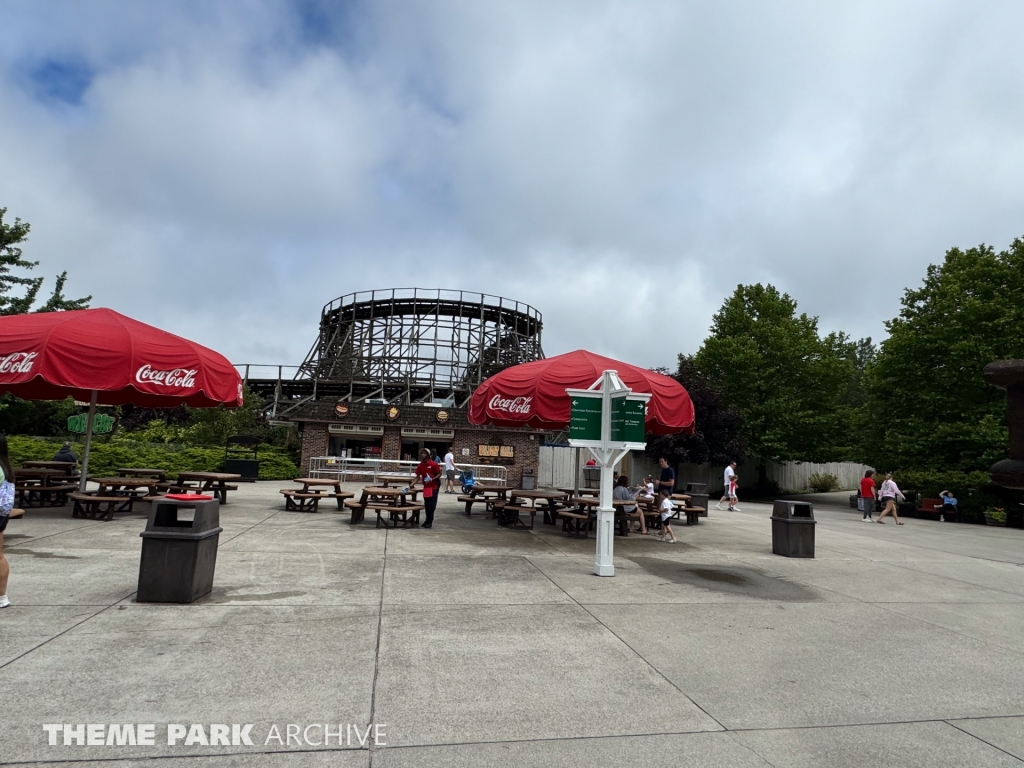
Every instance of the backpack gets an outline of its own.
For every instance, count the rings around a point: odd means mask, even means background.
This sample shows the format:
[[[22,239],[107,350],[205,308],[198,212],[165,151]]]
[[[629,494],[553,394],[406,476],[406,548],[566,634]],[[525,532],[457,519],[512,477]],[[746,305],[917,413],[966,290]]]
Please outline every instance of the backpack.
[[[0,517],[5,517],[9,516],[14,506],[15,500],[15,488],[12,482],[6,480],[0,484]]]

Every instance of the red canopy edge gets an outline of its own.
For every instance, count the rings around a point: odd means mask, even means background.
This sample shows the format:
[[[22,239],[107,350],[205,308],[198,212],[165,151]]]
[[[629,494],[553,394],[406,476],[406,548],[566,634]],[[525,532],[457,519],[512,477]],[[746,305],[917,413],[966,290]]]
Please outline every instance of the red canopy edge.
[[[551,431],[563,429],[568,425],[571,408],[565,388],[587,388],[597,380],[605,369],[616,370],[622,381],[634,391],[653,394],[647,410],[646,431],[658,435],[682,433],[691,434],[695,428],[695,415],[692,402],[684,387],[668,376],[582,350],[514,366],[487,379],[479,386],[470,400],[468,419],[475,424],[491,424],[501,427],[528,427]]]

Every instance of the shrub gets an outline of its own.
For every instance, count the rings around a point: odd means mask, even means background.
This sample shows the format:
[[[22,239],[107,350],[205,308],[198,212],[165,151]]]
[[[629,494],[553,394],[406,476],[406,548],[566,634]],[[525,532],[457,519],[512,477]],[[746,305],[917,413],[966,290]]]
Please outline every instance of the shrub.
[[[827,473],[814,473],[808,478],[807,485],[810,490],[817,493],[825,493],[835,491],[839,489],[839,482],[837,476]]]
[[[220,448],[198,447],[129,441],[122,438],[107,442],[93,441],[90,454],[89,475],[115,475],[119,467],[145,467],[165,470],[171,478],[184,471],[221,471],[224,460],[224,450]],[[27,460],[51,460],[62,442],[58,439],[49,439],[19,436],[9,436],[8,443],[12,463],[16,466]],[[264,444],[259,446],[260,468],[259,479],[264,480],[286,480],[299,476],[298,468],[288,453],[278,448]],[[84,440],[72,441],[73,449],[81,460],[84,450]]]

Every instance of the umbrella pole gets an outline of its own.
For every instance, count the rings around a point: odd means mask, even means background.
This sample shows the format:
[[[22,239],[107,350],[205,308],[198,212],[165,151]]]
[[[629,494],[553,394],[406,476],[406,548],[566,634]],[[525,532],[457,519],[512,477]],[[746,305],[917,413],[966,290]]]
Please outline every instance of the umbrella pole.
[[[98,395],[98,391],[93,389],[87,419],[87,427],[79,488],[80,493],[86,491],[88,465],[91,442]]]

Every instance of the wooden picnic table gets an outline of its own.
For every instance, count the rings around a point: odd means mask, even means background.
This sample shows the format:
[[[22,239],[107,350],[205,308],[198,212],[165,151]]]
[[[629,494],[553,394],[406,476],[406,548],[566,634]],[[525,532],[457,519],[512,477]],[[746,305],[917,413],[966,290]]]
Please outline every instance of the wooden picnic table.
[[[383,487],[389,487],[389,483],[402,483],[407,484],[413,482],[417,477],[415,473],[394,473],[377,473],[376,480],[381,481]]]
[[[161,482],[166,479],[166,470],[153,468],[119,468],[117,471],[119,477],[135,477],[146,478],[144,477],[154,478]]]
[[[292,481],[301,485],[301,490],[291,489],[281,489],[281,493],[285,496],[285,505],[287,510],[294,511],[301,511],[318,512],[318,505],[321,500],[331,498],[336,499],[339,510],[344,509],[343,501],[354,497],[354,493],[342,490],[340,479],[320,478],[296,478]]]
[[[582,488],[578,489],[568,488],[560,488],[558,490],[565,494],[568,499],[574,496],[589,496],[598,497],[600,492],[599,489],[592,489]]]
[[[232,490],[237,490],[237,486],[227,485],[232,481],[237,481],[241,479],[241,474],[210,472],[180,472],[176,483],[172,483],[172,488],[180,488],[184,490],[197,490],[187,484],[191,482],[197,482],[200,493],[213,493],[220,501],[222,505],[227,503],[227,491]]]
[[[404,527],[415,527],[419,525],[419,515],[426,507],[415,500],[419,489],[408,491],[396,488],[371,486],[363,488],[359,500],[351,499],[345,501],[345,506],[352,510],[351,524],[363,521],[366,509],[375,510],[377,519],[375,528],[383,523],[384,527],[397,528],[400,524]]]
[[[530,501],[532,507],[536,507],[537,500],[545,502],[543,509],[544,515],[544,523],[552,525],[556,524],[556,514],[560,506],[556,502],[565,500],[566,496],[564,492],[556,489],[535,489],[531,490],[517,489],[509,492],[509,500],[511,504],[515,505],[517,499],[526,499]]]
[[[477,503],[482,503],[486,513],[494,514],[495,502],[506,502],[508,489],[504,486],[496,487],[486,487],[474,486],[468,493],[457,496],[457,500],[465,503],[466,516],[471,516],[473,505]]]
[[[43,461],[26,461],[22,462],[22,467],[29,469],[44,469],[55,470],[65,475],[73,475],[77,469],[77,462],[53,461]],[[17,475],[21,472],[16,470],[15,474]]]
[[[96,495],[103,496],[130,495],[137,499],[151,499],[160,495],[159,482],[156,478],[108,477],[96,477],[90,476],[89,480],[98,484]],[[145,489],[145,493],[140,493],[141,489]]]
[[[68,494],[77,489],[77,485],[71,481],[72,479],[59,469],[35,468],[22,468],[15,471],[14,484],[19,506],[25,507],[42,506],[62,506],[67,503]]]

